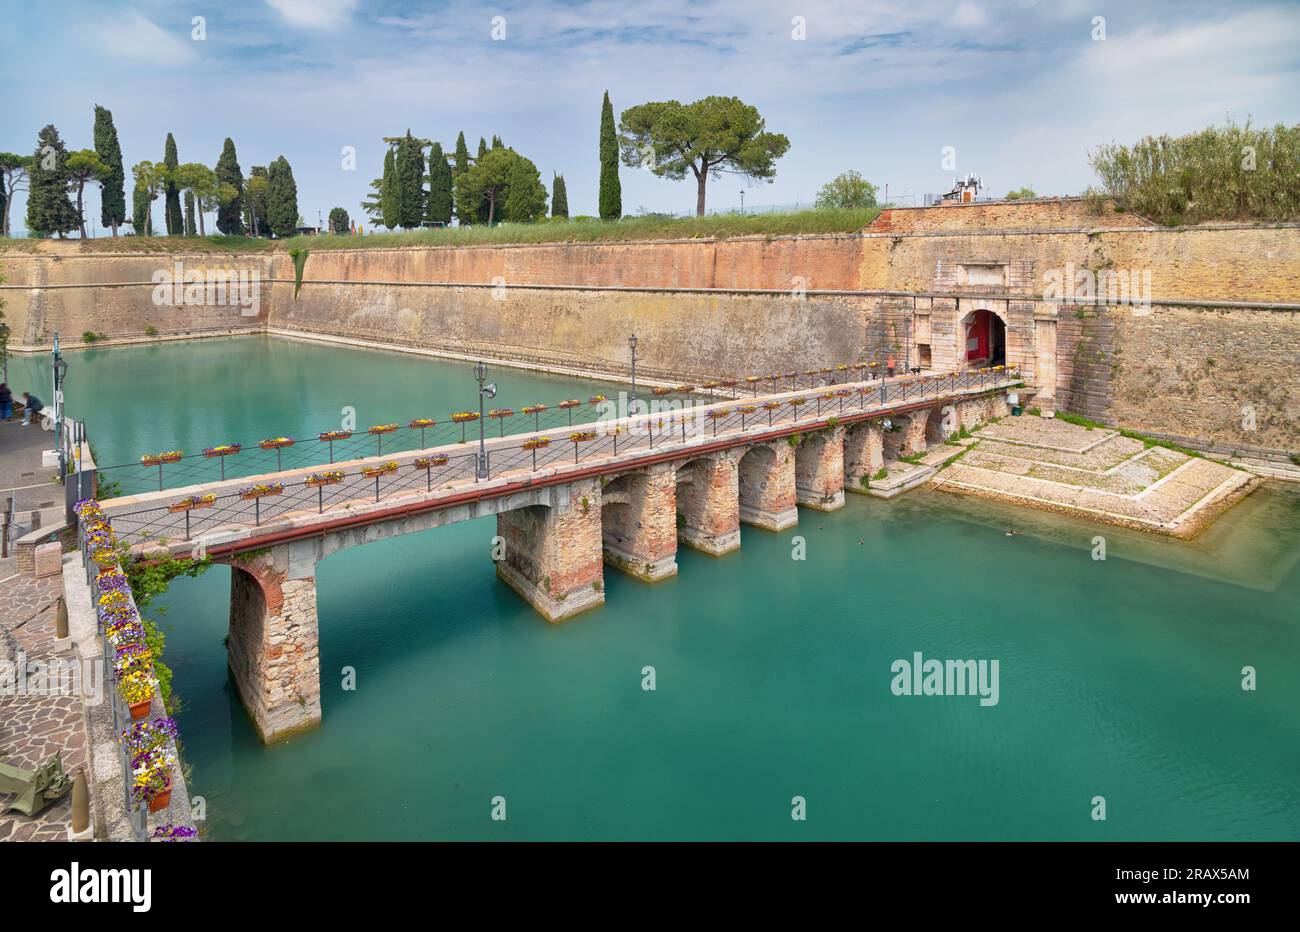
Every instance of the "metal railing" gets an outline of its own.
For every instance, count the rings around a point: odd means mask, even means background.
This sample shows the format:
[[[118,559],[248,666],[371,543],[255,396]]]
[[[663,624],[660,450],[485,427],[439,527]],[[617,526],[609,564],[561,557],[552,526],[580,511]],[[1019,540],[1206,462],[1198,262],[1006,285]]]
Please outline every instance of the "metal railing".
[[[655,411],[622,419],[567,426],[557,437],[531,431],[524,440],[542,437],[549,442],[527,448],[509,433],[487,443],[487,479],[477,477],[476,452],[432,449],[395,455],[396,468],[375,472],[375,459],[332,473],[313,486],[302,474],[277,480],[274,473],[258,477],[262,484],[281,487],[279,491],[235,488],[172,502],[108,509],[114,528],[123,540],[144,543],[150,541],[201,541],[206,532],[237,527],[261,527],[287,515],[322,514],[343,504],[376,503],[408,492],[412,498],[438,490],[467,489],[480,482],[506,478],[524,479],[540,471],[631,456],[629,466],[635,466],[636,454],[651,454],[670,445],[731,439],[741,444],[746,437],[773,431],[789,433],[833,418],[846,421],[888,417],[890,408],[924,400],[936,403],[959,393],[1005,388],[1021,382],[1018,373],[985,371],[923,377],[865,381],[774,395],[685,407],[671,412]]]

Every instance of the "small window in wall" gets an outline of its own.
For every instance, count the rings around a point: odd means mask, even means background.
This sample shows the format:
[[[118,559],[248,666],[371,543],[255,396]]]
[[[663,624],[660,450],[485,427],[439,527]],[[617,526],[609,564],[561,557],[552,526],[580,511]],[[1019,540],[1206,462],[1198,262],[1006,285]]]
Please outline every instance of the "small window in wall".
[[[931,368],[931,345],[928,343],[917,343],[918,357],[918,364],[923,368]]]

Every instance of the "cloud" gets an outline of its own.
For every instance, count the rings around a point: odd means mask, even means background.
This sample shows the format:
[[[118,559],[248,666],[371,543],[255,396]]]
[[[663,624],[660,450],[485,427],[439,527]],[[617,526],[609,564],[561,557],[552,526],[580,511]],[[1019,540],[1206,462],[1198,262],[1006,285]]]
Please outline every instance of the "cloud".
[[[181,38],[166,31],[135,10],[122,14],[116,14],[99,22],[95,30],[96,41],[102,50],[117,58],[143,62],[165,67],[188,64],[197,59],[198,55],[195,45],[188,37]]]
[[[331,30],[337,29],[347,22],[357,7],[359,0],[266,0],[269,6],[277,12],[291,25],[310,29]]]

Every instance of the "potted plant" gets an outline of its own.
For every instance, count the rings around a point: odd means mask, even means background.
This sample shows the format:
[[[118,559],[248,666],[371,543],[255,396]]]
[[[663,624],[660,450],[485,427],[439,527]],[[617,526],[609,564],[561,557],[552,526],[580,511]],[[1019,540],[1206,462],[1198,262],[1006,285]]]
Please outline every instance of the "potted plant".
[[[499,436],[504,436],[504,419],[513,416],[514,412],[511,408],[506,407],[502,408],[491,409],[488,413],[489,418],[497,419],[499,423]]]
[[[172,745],[178,733],[172,718],[160,718],[137,722],[121,734],[131,763],[132,777],[131,795],[135,802],[146,804],[150,812],[157,812],[169,806],[173,783],[172,772],[178,762]]]
[[[266,497],[279,495],[284,492],[284,484],[276,482],[259,483],[242,488],[239,493],[242,500],[251,500]]]
[[[444,454],[439,454],[430,456],[416,458],[413,464],[416,469],[427,470],[434,467],[446,465],[449,461],[448,455]]]
[[[149,714],[157,684],[151,665],[146,668],[134,669],[118,677],[118,688],[130,711],[130,715],[133,720],[144,718]]]
[[[174,463],[179,461],[183,455],[182,451],[176,450],[153,454],[146,454],[141,457],[141,463],[145,466],[157,466],[166,463]]]
[[[479,413],[470,411],[454,412],[451,416],[452,423],[459,423],[462,428],[461,444],[466,442],[466,425],[479,419]]]
[[[172,843],[197,837],[198,833],[193,827],[168,823],[155,828],[151,838],[166,843]]]
[[[568,439],[574,444],[575,450],[575,463],[578,463],[578,456],[579,444],[592,441],[596,439],[596,433],[593,431],[578,431],[570,434]]]
[[[348,430],[332,430],[323,432],[318,435],[318,439],[323,442],[330,442],[348,439],[352,436],[352,431]]]
[[[240,452],[242,448],[239,443],[232,443],[214,446],[204,449],[203,454],[206,458],[212,458],[236,454]]]
[[[398,471],[398,463],[395,461],[390,461],[385,463],[371,466],[366,466],[362,468],[362,475],[367,478],[377,478],[384,475]]]
[[[325,471],[309,474],[304,481],[306,486],[319,488],[324,486],[341,483],[344,478],[343,472],[335,470],[333,471]]]
[[[547,437],[534,437],[526,440],[521,444],[522,449],[531,452],[533,469],[537,469],[536,456],[536,451],[548,447],[552,441]]]
[[[582,403],[577,399],[569,399],[560,402],[557,407],[568,411],[568,421],[570,427],[573,423],[573,409],[579,407]]]
[[[371,426],[367,432],[372,435],[380,435],[395,432],[398,428],[398,424],[394,423]]]

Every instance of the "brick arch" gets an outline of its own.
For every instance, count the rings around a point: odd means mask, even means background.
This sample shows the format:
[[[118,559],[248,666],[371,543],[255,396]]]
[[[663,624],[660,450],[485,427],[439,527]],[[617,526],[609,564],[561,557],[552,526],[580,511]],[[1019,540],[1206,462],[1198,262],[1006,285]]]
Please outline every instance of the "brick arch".
[[[955,334],[958,368],[963,369],[975,367],[977,361],[968,361],[967,356],[968,350],[966,340],[967,325],[981,312],[986,312],[1002,324],[1002,341],[1004,362],[1009,358],[1010,348],[1009,342],[1010,332],[1009,316],[1006,310],[999,307],[999,302],[976,302],[976,306],[958,319]],[[992,353],[992,334],[990,334],[990,353]]]

